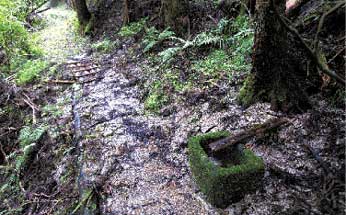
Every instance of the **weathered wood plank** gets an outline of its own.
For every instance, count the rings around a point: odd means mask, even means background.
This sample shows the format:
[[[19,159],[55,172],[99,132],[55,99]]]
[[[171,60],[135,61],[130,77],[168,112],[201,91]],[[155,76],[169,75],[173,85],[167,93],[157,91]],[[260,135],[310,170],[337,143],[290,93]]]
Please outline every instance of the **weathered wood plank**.
[[[213,142],[209,144],[209,148],[214,152],[221,150],[226,148],[240,143],[254,136],[257,136],[262,135],[266,132],[270,131],[283,125],[289,122],[290,121],[286,118],[277,118],[273,119],[270,119],[263,123],[264,124],[257,125],[249,129],[243,131],[239,133],[223,139]]]

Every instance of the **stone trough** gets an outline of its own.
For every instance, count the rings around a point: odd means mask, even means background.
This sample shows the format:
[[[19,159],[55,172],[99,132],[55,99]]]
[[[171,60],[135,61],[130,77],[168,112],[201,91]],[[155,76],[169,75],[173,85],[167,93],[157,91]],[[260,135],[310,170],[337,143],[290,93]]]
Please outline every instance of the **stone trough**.
[[[213,205],[220,208],[225,208],[232,203],[239,201],[248,193],[254,192],[261,186],[264,173],[264,164],[262,159],[258,157],[249,149],[241,149],[239,146],[231,147],[221,151],[212,153],[208,148],[208,144],[218,140],[230,136],[229,132],[215,132],[189,138],[189,144],[188,142],[189,154],[189,161],[191,170],[194,178],[201,191],[206,195],[209,202]]]

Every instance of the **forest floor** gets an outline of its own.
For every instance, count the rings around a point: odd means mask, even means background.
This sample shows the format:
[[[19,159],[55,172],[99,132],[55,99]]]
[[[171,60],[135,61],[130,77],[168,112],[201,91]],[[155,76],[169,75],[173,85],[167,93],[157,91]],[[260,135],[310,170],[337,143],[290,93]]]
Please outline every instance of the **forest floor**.
[[[56,106],[61,115],[50,111],[43,120],[50,128],[58,127],[64,138],[59,135],[52,135],[48,145],[41,151],[41,159],[32,169],[31,174],[37,173],[38,176],[28,178],[26,184],[37,193],[47,193],[38,197],[26,196],[36,201],[36,207],[33,206],[26,210],[47,213],[64,208],[79,209],[80,205],[75,203],[89,191],[97,192],[97,208],[104,214],[306,214],[310,213],[319,214],[331,213],[330,208],[337,212],[344,210],[341,204],[344,200],[342,175],[344,170],[344,144],[345,132],[342,125],[345,118],[345,111],[333,107],[317,95],[312,99],[315,103],[314,109],[302,114],[288,116],[284,114],[271,111],[268,103],[258,103],[244,110],[236,101],[241,81],[233,86],[228,86],[226,95],[221,92],[226,91],[221,87],[214,89],[213,97],[199,96],[192,101],[181,99],[177,99],[160,114],[153,114],[145,110],[143,99],[143,86],[139,84],[144,77],[142,68],[146,61],[144,57],[136,58],[130,50],[138,45],[132,40],[126,41],[108,54],[94,52],[90,50],[90,42],[77,36],[72,27],[75,18],[72,12],[61,7],[45,12],[44,16],[49,20],[46,28],[38,32],[42,46],[48,54],[46,58],[59,64],[55,77],[51,80],[68,80],[71,85],[65,86],[63,82],[52,82],[46,87],[58,89],[49,106]],[[291,122],[272,136],[260,140],[252,139],[246,145],[264,160],[266,168],[263,185],[256,193],[248,194],[242,199],[225,209],[218,209],[209,204],[195,183],[189,169],[187,142],[189,137],[209,132],[225,130],[235,132],[280,116],[289,117]],[[227,103],[220,108],[218,93],[227,98]],[[327,169],[322,169],[321,164],[326,165]],[[39,188],[43,183],[46,188]],[[313,149],[314,155],[308,149]]]

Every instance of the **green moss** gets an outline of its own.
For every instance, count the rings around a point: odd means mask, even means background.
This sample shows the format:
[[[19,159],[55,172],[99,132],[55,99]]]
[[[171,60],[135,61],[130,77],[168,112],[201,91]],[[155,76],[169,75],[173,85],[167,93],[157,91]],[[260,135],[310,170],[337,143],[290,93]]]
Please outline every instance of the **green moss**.
[[[144,104],[145,109],[150,111],[156,113],[160,110],[162,106],[168,102],[168,97],[164,94],[162,82],[161,81],[157,81],[153,83],[148,96],[145,101]]]
[[[202,147],[203,143],[217,140],[229,136],[229,132],[216,132],[214,133],[210,133],[203,135],[190,138],[188,143],[189,151],[189,158],[191,170],[196,181],[202,192],[206,195],[209,202],[218,207],[223,208],[227,207],[231,203],[236,201],[243,197],[245,194],[255,190],[260,186],[262,178],[264,174],[264,164],[261,158],[255,156],[252,151],[245,149],[243,156],[239,164],[227,167],[222,167],[218,166],[211,161]]]
[[[243,106],[247,107],[253,103],[255,102],[253,85],[254,83],[254,78],[255,78],[253,74],[249,74],[240,90],[239,94],[237,99],[239,103]]]

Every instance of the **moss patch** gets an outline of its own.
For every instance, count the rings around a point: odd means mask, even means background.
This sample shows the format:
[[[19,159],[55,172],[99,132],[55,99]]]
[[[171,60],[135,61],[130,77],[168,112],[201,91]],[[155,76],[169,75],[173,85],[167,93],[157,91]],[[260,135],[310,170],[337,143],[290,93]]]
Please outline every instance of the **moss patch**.
[[[190,167],[196,182],[202,191],[207,197],[210,203],[217,207],[224,208],[232,203],[240,200],[245,194],[256,190],[261,184],[264,173],[264,164],[261,158],[255,156],[252,151],[245,149],[243,156],[239,164],[226,167],[219,166],[212,162],[203,148],[203,144],[207,142],[214,141],[229,136],[229,132],[216,132],[190,138],[188,143]]]
[[[240,104],[241,105],[247,107],[251,105],[251,104],[255,102],[254,91],[253,87],[254,83],[254,78],[255,78],[253,74],[249,74],[240,90],[239,94],[237,98],[237,99]]]

